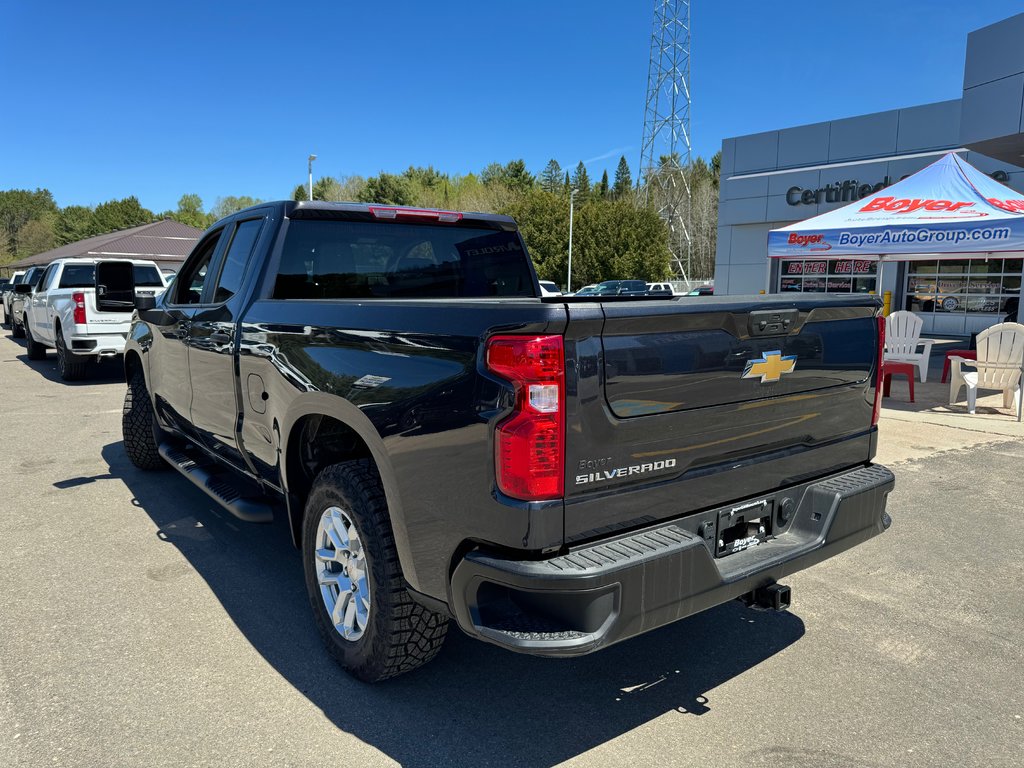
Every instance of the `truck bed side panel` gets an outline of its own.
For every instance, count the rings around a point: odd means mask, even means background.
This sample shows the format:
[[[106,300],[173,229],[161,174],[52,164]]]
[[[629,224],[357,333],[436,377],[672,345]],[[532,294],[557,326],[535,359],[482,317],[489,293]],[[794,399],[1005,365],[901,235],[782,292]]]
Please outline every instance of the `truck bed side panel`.
[[[242,437],[245,448],[271,479],[278,476],[285,459],[278,457],[294,424],[288,415],[301,411],[303,400],[317,393],[333,394],[356,407],[372,424],[387,462],[381,469],[406,578],[417,591],[446,600],[447,565],[461,543],[487,532],[491,543],[514,548],[540,549],[558,547],[562,542],[563,502],[529,503],[498,499],[494,488],[493,421],[499,417],[506,388],[484,373],[481,342],[490,332],[558,334],[565,328],[566,307],[527,300],[466,300],[456,301],[259,300],[250,308],[241,327],[239,367],[243,397]],[[417,562],[431,566],[418,572]]]

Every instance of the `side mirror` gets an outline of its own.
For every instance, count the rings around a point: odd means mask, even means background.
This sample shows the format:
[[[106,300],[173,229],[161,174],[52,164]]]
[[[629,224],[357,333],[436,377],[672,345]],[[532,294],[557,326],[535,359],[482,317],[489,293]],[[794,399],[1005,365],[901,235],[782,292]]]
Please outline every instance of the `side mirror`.
[[[104,261],[96,263],[95,280],[96,302],[98,312],[130,312],[135,306],[135,298],[134,267],[132,263],[127,261]]]
[[[150,310],[155,308],[157,301],[157,297],[150,295],[143,295],[134,297],[134,308],[137,310]]]
[[[20,283],[13,286],[15,293],[20,294],[29,294],[33,291],[33,286],[29,284],[25,283]]]

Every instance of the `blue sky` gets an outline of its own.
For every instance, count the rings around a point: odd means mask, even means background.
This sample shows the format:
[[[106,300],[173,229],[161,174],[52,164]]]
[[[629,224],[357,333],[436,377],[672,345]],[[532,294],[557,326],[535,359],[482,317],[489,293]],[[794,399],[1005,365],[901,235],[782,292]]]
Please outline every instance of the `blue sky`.
[[[267,199],[286,197],[305,177],[307,154],[317,153],[314,175],[366,175],[429,164],[452,173],[476,172],[489,162],[523,158],[535,173],[553,156],[566,168],[585,159],[593,179],[625,154],[635,174],[639,162],[653,0],[549,0],[356,3],[348,1],[291,3],[177,2],[173,4],[7,0],[0,29],[0,70],[4,75],[0,128],[0,189],[48,187],[61,205],[92,204],[133,194],[150,210],[172,209],[183,192],[197,192],[209,208],[220,195],[251,195]],[[950,98],[960,95],[966,33],[1024,10],[1019,0],[765,3],[742,0],[693,0],[692,127],[695,152],[710,158],[724,137]]]

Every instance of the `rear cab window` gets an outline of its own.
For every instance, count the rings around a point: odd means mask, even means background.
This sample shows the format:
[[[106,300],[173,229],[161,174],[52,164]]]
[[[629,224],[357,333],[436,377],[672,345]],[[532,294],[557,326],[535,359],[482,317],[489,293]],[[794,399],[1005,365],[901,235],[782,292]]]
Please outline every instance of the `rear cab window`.
[[[418,224],[309,218],[289,221],[272,295],[276,299],[339,299],[535,297],[536,289],[527,254],[518,232],[488,228],[484,225]]]
[[[64,264],[58,288],[95,288],[95,264],[85,263],[78,264]],[[155,266],[135,264],[133,267],[135,286],[164,287],[159,271]]]

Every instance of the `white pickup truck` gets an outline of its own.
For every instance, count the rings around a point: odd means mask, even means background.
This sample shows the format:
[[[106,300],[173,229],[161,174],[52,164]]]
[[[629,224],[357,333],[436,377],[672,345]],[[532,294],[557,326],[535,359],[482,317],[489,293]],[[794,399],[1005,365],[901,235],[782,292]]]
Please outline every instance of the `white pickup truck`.
[[[78,380],[86,377],[88,361],[123,353],[132,318],[132,310],[113,312],[98,312],[96,300],[96,259],[74,258],[57,260],[48,265],[37,290],[27,298],[22,322],[26,335],[27,356],[33,360],[44,359],[47,348],[56,348],[59,374],[63,380]],[[135,279],[135,296],[159,296],[166,288],[166,279],[153,261],[131,260]]]

